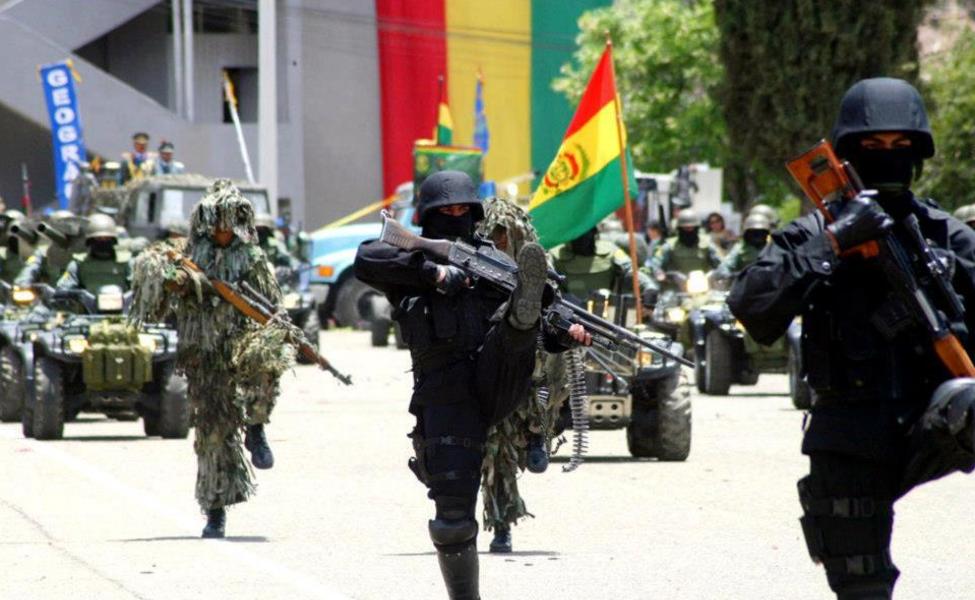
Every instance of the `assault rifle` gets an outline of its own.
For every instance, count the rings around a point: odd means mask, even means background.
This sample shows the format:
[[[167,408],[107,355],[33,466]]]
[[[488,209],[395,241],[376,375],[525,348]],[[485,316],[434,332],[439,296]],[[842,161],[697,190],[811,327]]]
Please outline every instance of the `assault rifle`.
[[[899,223],[907,234],[904,242],[889,232],[880,238],[849,250],[843,254],[858,254],[867,259],[876,259],[886,278],[895,297],[899,299],[910,314],[910,320],[925,331],[940,362],[955,377],[975,377],[975,365],[949,326],[964,319],[964,306],[951,284],[948,269],[927,243],[920,229],[917,217],[911,213]],[[829,224],[834,218],[827,205],[831,202],[851,200],[863,189],[863,184],[849,162],[839,160],[828,141],[822,140],[815,147],[786,164],[788,170]]]
[[[474,281],[483,281],[509,294],[513,292],[517,284],[518,266],[508,255],[489,246],[475,247],[460,241],[435,240],[418,236],[383,211],[383,227],[379,240],[404,250],[421,250],[431,256],[445,260],[450,264],[463,270]],[[656,344],[593,314],[580,307],[565,300],[556,291],[554,302],[542,308],[542,318],[558,331],[565,332],[574,324],[581,324],[591,336],[593,344],[611,352],[623,344],[635,349],[642,347],[686,366],[693,367],[694,363]],[[558,282],[564,278],[549,268],[549,279]]]
[[[334,376],[345,385],[351,385],[351,378],[337,370],[309,341],[300,330],[293,326],[285,313],[278,312],[273,304],[245,282],[240,288],[231,283],[213,278],[206,278],[210,286],[221,298],[230,304],[240,313],[263,326],[275,319],[284,320],[290,332],[288,341],[306,358]],[[175,249],[170,249],[166,252],[169,258],[187,270],[202,274],[203,270],[190,259]]]

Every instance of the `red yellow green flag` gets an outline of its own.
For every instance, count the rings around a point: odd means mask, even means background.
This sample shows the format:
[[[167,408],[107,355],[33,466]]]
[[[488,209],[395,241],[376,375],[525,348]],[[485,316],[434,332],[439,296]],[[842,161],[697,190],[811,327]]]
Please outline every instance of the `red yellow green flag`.
[[[438,145],[452,145],[452,140],[453,122],[447,103],[441,102],[438,108],[438,119],[435,139]]]
[[[622,162],[621,155],[626,142],[625,130],[620,134],[617,129],[616,89],[611,50],[608,46],[594,70],[557,154],[542,179],[530,203],[529,210],[543,246],[547,248],[575,239],[590,229],[623,204]],[[631,190],[637,190],[631,163],[628,156],[626,161]]]

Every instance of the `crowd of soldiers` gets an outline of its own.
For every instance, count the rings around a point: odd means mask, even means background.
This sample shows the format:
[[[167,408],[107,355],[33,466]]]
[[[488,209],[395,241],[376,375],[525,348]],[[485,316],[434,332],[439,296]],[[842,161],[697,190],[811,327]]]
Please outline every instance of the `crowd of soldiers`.
[[[853,250],[879,238],[899,245],[913,226],[940,253],[932,272],[945,274],[940,282],[923,279],[913,297],[937,283],[965,305],[975,302],[975,254],[974,209],[964,208],[953,219],[932,200],[916,198],[909,187],[935,149],[920,94],[903,80],[882,78],[860,81],[845,94],[832,136],[838,155],[856,168],[868,190],[849,200],[833,203],[829,214],[811,213],[782,227],[773,208],[758,204],[745,216],[740,240],[728,234],[718,213],[703,220],[688,206],[676,214],[674,235],[665,239],[659,226],[648,226],[648,259],[635,266],[624,251],[592,230],[544,255],[528,217],[516,207],[495,199],[482,206],[467,175],[448,171],[431,175],[420,187],[418,213],[423,236],[481,246],[492,244],[516,259],[518,281],[513,291],[503,292],[420,250],[405,250],[374,239],[359,246],[355,276],[387,295],[412,355],[414,385],[410,411],[416,418],[410,467],[427,488],[436,508],[428,527],[451,600],[480,599],[474,511],[478,481],[484,486],[484,526],[495,531],[491,551],[511,551],[511,526],[529,513],[516,488],[519,469],[544,470],[546,444],[554,430],[551,416],[565,396],[557,358],[591,342],[584,329],[559,337],[542,317],[546,265],[566,275],[561,292],[582,301],[595,289],[624,290],[631,280],[650,307],[671,273],[710,272],[713,280],[730,282],[729,307],[757,341],[768,344],[781,337],[795,317],[802,316],[802,359],[813,398],[802,450],[810,459],[810,474],[798,482],[802,529],[812,559],[825,568],[827,581],[840,600],[883,600],[891,598],[898,573],[890,555],[894,503],[914,487],[953,472],[975,470],[975,368],[968,359],[949,363],[917,334],[923,323],[905,316],[905,306],[897,304],[884,271]],[[956,336],[958,352],[974,347],[970,336],[975,320],[963,311],[937,335]]]

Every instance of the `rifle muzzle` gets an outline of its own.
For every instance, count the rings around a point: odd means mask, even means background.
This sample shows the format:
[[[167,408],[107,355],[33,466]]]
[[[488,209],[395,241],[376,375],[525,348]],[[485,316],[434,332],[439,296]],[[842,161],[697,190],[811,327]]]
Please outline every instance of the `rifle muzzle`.
[[[67,248],[70,244],[70,240],[68,236],[58,229],[47,223],[40,223],[37,227],[37,231],[62,248]]]
[[[25,225],[16,223],[10,226],[9,232],[28,243],[32,245],[36,245],[38,238],[38,232]]]

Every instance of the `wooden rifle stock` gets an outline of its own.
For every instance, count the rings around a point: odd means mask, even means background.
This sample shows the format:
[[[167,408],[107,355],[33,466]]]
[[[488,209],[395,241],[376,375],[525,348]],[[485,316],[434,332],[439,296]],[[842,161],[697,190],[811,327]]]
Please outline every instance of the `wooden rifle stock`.
[[[786,163],[786,168],[823,216],[827,224],[835,220],[826,205],[832,201],[853,199],[860,191],[862,187],[848,163],[840,161],[829,142],[824,139],[809,150],[796,158]],[[880,252],[879,244],[874,240],[843,252],[843,256],[857,254],[865,258],[872,258],[878,256]]]

